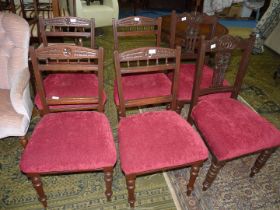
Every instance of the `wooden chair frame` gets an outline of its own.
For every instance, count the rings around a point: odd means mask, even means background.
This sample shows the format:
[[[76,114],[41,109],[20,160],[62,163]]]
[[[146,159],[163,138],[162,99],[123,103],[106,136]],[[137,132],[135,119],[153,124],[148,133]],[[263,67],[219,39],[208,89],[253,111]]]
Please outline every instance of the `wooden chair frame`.
[[[56,173],[39,173],[41,174],[35,173],[29,173],[25,175],[31,180],[33,188],[34,188],[37,193],[38,197],[38,199],[42,204],[45,207],[43,208],[47,208],[47,196],[46,196],[43,188],[43,184],[41,180],[41,176],[45,175],[49,175],[58,174]],[[105,187],[106,187],[105,192],[105,196],[106,194],[107,201],[111,201],[112,194],[113,194],[112,190],[113,174],[113,167],[107,167],[105,168],[101,168],[94,171],[103,171],[104,175]],[[65,174],[68,174],[70,172],[65,172]],[[59,174],[64,174],[61,172],[59,172]],[[76,173],[78,173],[81,171],[77,171]],[[75,172],[71,172],[71,173],[75,173]],[[92,171],[94,170],[89,170]]]
[[[51,112],[82,110],[87,110],[96,109],[100,112],[104,112],[103,95],[104,86],[103,81],[103,48],[100,47],[98,50],[77,46],[66,45],[60,44],[62,45],[54,45],[46,47],[42,47],[35,50],[33,46],[30,49],[30,53],[33,66],[34,73],[36,81],[36,88],[41,100],[43,107],[41,115]],[[78,72],[76,71],[85,72],[93,72],[97,74],[98,78],[98,97],[83,97],[57,98],[53,99],[46,98],[46,93],[44,89],[43,81],[41,73],[44,72]],[[50,109],[50,105],[79,105],[88,104],[92,104],[91,108],[54,108]]]
[[[197,129],[201,133],[198,126],[196,125],[191,116],[191,112],[194,107],[198,102],[200,96],[216,93],[230,92],[232,98],[237,100],[238,94],[241,88],[242,82],[244,78],[249,62],[249,58],[251,53],[255,38],[254,34],[248,39],[243,39],[238,37],[234,37],[229,35],[225,35],[220,38],[215,38],[212,40],[205,40],[205,37],[202,38],[200,51],[199,52],[199,58],[197,62],[196,80],[195,80],[189,114],[188,117],[188,121],[195,124]],[[202,75],[202,71],[205,58],[207,52],[215,52],[215,63],[216,61],[214,76],[213,74],[212,86],[206,89],[201,89],[200,86]],[[243,51],[241,60],[239,65],[238,70],[235,81],[232,85],[223,86],[223,81],[232,53],[234,49],[239,49]],[[203,183],[203,191],[207,190],[211,185],[215,179],[219,171],[226,163],[228,161],[232,160],[219,161],[212,152],[213,157],[212,162],[205,179]],[[255,152],[253,153],[260,153],[259,157],[256,160],[251,170],[250,177],[253,177],[265,164],[268,159],[275,150],[275,148],[270,148]]]
[[[77,45],[83,46],[82,38],[90,38],[90,46],[93,50],[95,47],[95,22],[93,18],[89,20],[84,18],[76,17],[57,17],[49,19],[45,19],[41,17],[39,19],[39,24],[42,42],[45,47],[48,46],[48,37],[58,37],[62,38],[65,37],[69,37],[79,39],[76,41]],[[45,30],[48,28],[50,30]],[[88,29],[90,31],[85,31]]]
[[[199,57],[196,63],[196,71],[195,78],[199,78],[194,81],[192,97],[188,119],[191,123],[191,113],[192,109],[198,102],[200,96],[206,95],[214,93],[225,92],[231,92],[231,97],[237,99],[238,94],[241,88],[242,82],[246,73],[247,68],[249,63],[249,59],[254,41],[253,35],[248,39],[243,39],[239,37],[234,37],[230,35],[225,35],[219,38],[215,37],[214,39],[210,40],[205,40],[205,36],[202,36],[201,41],[199,53]],[[232,85],[223,86],[224,77],[230,61],[233,51],[238,49],[243,51],[241,61],[239,65],[237,75],[234,84]],[[200,89],[200,85],[202,76],[202,71],[206,56],[207,53],[215,53],[214,59],[216,64],[214,67],[214,71],[211,88]]]
[[[162,18],[160,17],[156,19],[152,18],[145,17],[139,16],[133,16],[129,17],[117,20],[113,19],[112,22],[113,26],[114,44],[114,50],[119,50],[119,37],[140,36],[155,35],[156,37],[156,46],[158,47],[160,46],[161,38],[161,30]],[[120,31],[119,29],[122,28],[127,30],[124,31]]]
[[[182,166],[178,166],[174,167],[164,168],[160,170],[151,171],[144,173],[137,174],[133,174],[125,175],[127,188],[128,192],[128,202],[131,208],[134,208],[136,200],[135,195],[135,188],[136,178],[137,176],[146,175],[160,171],[166,171],[175,169],[179,169],[184,167],[191,166],[190,175],[189,181],[187,185],[187,193],[186,191],[187,196],[190,196],[194,188],[194,184],[197,177],[200,169],[202,166],[204,161],[198,161],[198,162],[187,164]]]
[[[125,112],[126,108],[148,105],[154,104],[169,103],[171,102],[171,109],[176,109],[176,100],[171,100],[177,97],[178,87],[178,75],[180,64],[181,47],[174,49],[158,47],[145,47],[127,51],[120,53],[117,51],[114,52],[115,68],[116,76],[119,98],[120,103],[117,107],[118,113],[122,118],[126,116]],[[171,92],[169,96],[164,96],[158,97],[137,99],[125,101],[124,97],[122,85],[122,76],[129,74],[154,73],[165,72],[167,71],[172,71],[174,74]],[[160,63],[159,60],[164,60],[164,63]],[[156,62],[152,64],[150,63],[152,60]],[[135,66],[131,66],[131,63],[135,63]],[[170,62],[169,59],[176,59]],[[126,66],[121,65],[126,63]]]
[[[171,14],[170,35],[170,40],[169,44],[170,48],[175,48],[175,45],[179,44],[177,45],[183,46],[182,51],[182,58],[180,59],[196,59],[198,55],[197,53],[198,45],[198,38],[200,34],[200,26],[203,25],[208,25],[210,32],[206,39],[210,39],[214,38],[217,25],[218,21],[218,17],[216,16],[208,16],[208,15],[197,12],[188,13],[186,12],[177,15],[175,10],[173,10]],[[184,34],[180,34],[180,37],[176,37],[176,30],[177,24],[185,24],[187,25],[186,30]],[[175,39],[177,38],[178,40]]]

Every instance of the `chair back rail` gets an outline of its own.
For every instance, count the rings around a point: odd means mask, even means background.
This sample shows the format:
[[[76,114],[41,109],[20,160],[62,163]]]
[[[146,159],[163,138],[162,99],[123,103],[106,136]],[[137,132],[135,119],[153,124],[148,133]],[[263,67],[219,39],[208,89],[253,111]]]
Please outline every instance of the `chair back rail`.
[[[178,24],[186,24],[186,30],[182,36],[182,37],[186,37],[179,42],[183,42],[179,44],[182,46],[182,59],[192,59],[197,58],[198,40],[199,38],[201,25],[209,25],[209,33],[206,39],[210,39],[214,37],[218,21],[218,17],[216,16],[208,16],[208,15],[197,12],[193,12],[189,13],[185,12],[184,13],[176,14],[176,11],[173,10],[171,14],[170,34],[170,38],[169,47],[174,48],[176,44],[180,43],[176,43],[176,28]]]
[[[78,46],[66,45],[61,44],[59,45],[53,45],[46,47],[42,47],[34,50],[34,47],[30,47],[30,52],[36,83],[36,87],[42,103],[43,107],[43,113],[45,114],[51,112],[63,111],[65,108],[54,108],[50,109],[50,105],[67,105],[88,104],[92,104],[92,108],[101,111],[103,110],[103,92],[104,88],[103,79],[103,48],[95,49],[87,48]],[[47,98],[44,86],[42,72],[49,72],[56,73],[61,72],[63,73],[70,72],[74,73],[77,72],[83,73],[90,72],[97,74],[98,78],[98,97],[83,97],[85,96],[77,97],[57,97]],[[86,110],[89,108],[78,108],[72,107],[68,110]]]
[[[176,101],[178,89],[178,78],[180,63],[180,58],[181,50],[179,46],[175,49],[157,47],[145,47],[127,51],[120,53],[116,50],[114,54],[116,75],[118,92],[119,96],[120,104],[120,109],[121,113],[125,113],[125,108],[127,107],[144,106],[142,105],[165,103],[171,102],[171,109],[176,111]],[[165,72],[170,71],[174,73],[174,76],[172,82],[172,90],[170,91],[170,95],[130,100],[125,100],[124,97],[122,85],[122,77],[128,75],[136,74],[159,73]]]
[[[45,19],[41,17],[40,16],[39,21],[39,22],[41,37],[44,46],[48,46],[48,37],[59,37],[80,38],[76,41],[78,45],[83,46],[83,39],[81,38],[90,39],[90,47],[93,48],[95,47],[95,22],[93,18],[92,19],[88,19],[77,17],[57,17],[49,19]]]
[[[117,20],[113,18],[112,25],[113,23],[114,44],[114,50],[119,50],[119,37],[140,36],[156,35],[156,46],[160,47],[161,37],[161,30],[162,18],[160,17],[156,19],[147,17],[137,16],[131,16],[126,18]]]

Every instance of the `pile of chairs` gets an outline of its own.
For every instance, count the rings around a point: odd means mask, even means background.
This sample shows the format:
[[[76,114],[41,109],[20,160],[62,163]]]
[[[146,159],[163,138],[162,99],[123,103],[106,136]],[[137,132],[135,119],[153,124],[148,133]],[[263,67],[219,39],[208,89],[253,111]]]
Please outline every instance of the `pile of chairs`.
[[[215,28],[217,24],[217,18],[197,13],[187,13],[177,14],[172,11],[171,18],[169,47],[161,47],[161,18],[154,19],[145,17],[135,16],[113,21],[115,74],[114,99],[118,112],[119,119],[118,132],[118,141],[121,167],[126,179],[128,194],[128,202],[132,208],[135,204],[135,182],[137,176],[162,171],[191,166],[190,176],[186,194],[191,195],[200,168],[208,157],[208,149],[212,155],[212,163],[203,185],[204,190],[210,187],[221,167],[228,161],[246,155],[259,152],[260,154],[251,170],[250,176],[254,176],[261,168],[275,149],[280,145],[280,132],[270,123],[237,99],[248,64],[254,40],[254,36],[244,39],[227,35],[215,37]],[[103,67],[104,51],[102,47],[96,48],[94,40],[94,21],[76,17],[59,17],[52,19],[40,19],[41,38],[44,44],[35,49],[30,47],[30,55],[36,82],[36,93],[35,102],[42,118],[36,126],[31,137],[25,147],[20,163],[21,170],[30,178],[45,208],[47,203],[40,176],[45,174],[82,172],[100,170],[104,172],[107,199],[111,200],[112,190],[113,169],[117,159],[117,153],[109,122],[104,113],[104,105],[107,99],[104,89]],[[120,46],[121,36],[155,36],[155,45],[125,50]],[[225,72],[229,65],[232,54],[236,50],[241,53],[240,61],[236,67],[237,73],[233,85],[225,80]],[[127,116],[127,109],[137,107],[166,104],[166,110],[146,112]],[[185,38],[178,44],[175,36],[177,24],[187,24]],[[56,37],[58,42],[68,36],[74,39],[74,43],[49,43],[49,37]],[[200,36],[200,24],[210,24],[209,36]],[[189,104],[190,108],[187,120],[179,114],[185,104]],[[90,47],[85,47],[82,37],[90,39]],[[180,62],[188,59],[188,63]],[[196,127],[197,131],[192,126]]]

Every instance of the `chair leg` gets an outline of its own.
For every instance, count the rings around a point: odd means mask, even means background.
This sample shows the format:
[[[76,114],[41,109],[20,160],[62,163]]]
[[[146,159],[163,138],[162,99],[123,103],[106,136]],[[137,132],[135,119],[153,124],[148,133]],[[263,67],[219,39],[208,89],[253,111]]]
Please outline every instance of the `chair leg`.
[[[260,171],[260,170],[265,164],[271,155],[275,150],[276,149],[267,149],[269,150],[265,150],[262,152],[261,153],[256,160],[254,165],[251,169],[250,177],[252,177],[257,173]]]
[[[26,136],[22,136],[20,137],[19,138],[20,144],[21,144],[23,148],[25,148],[28,142],[28,140]]]
[[[32,109],[32,114],[31,118],[37,117],[39,114],[40,118],[41,116],[38,109],[34,106],[33,111]]]
[[[225,161],[222,161],[220,162],[215,159],[213,159],[210,167],[208,171],[205,179],[203,183],[203,191],[206,191],[211,185],[215,179],[220,169],[225,165]]]
[[[203,162],[200,162],[200,163],[193,165],[192,166],[190,174],[190,177],[189,182],[187,186],[187,195],[189,196],[191,193],[194,187],[194,184],[197,177],[200,169],[203,164]]]
[[[128,203],[129,203],[131,208],[134,208],[135,202],[136,201],[134,192],[135,188],[135,184],[136,176],[134,175],[126,175],[126,181],[128,193]]]
[[[184,106],[184,103],[179,101],[177,101],[177,107],[176,112],[179,114],[181,114],[181,112]]]
[[[45,208],[47,207],[47,198],[45,194],[43,189],[43,185],[41,181],[40,175],[38,174],[27,174],[27,176],[31,179],[32,183],[33,186],[37,193],[39,197],[38,200],[42,203]]]
[[[111,197],[113,193],[112,192],[112,188],[113,172],[113,167],[107,167],[109,168],[104,168],[104,178],[106,186],[106,189],[105,194],[107,198],[107,201],[111,201]]]

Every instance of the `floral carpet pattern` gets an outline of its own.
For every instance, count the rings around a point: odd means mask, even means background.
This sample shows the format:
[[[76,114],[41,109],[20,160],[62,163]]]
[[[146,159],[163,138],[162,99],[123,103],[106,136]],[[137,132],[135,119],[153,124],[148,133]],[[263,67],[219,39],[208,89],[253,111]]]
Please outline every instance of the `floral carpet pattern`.
[[[205,162],[196,181],[195,189],[190,197],[186,196],[186,176],[189,177],[189,168],[180,170],[172,171],[167,173],[175,192],[179,205],[181,209],[198,210],[226,209],[243,210],[263,209],[264,210],[280,209],[280,150],[278,149],[270,158],[262,170],[253,178],[249,177],[250,170],[256,159],[257,155],[253,155],[237,159],[229,162],[223,167],[210,188],[205,192],[202,191],[202,184],[210,166],[211,154],[209,160]],[[280,79],[273,80],[273,74],[280,65],[280,56],[266,48],[264,54],[258,55],[252,55],[248,71],[246,75],[240,95],[260,114],[280,129]],[[234,59],[226,76],[229,82],[233,82],[234,68],[236,59]],[[182,114],[186,116],[188,106],[185,106]]]

